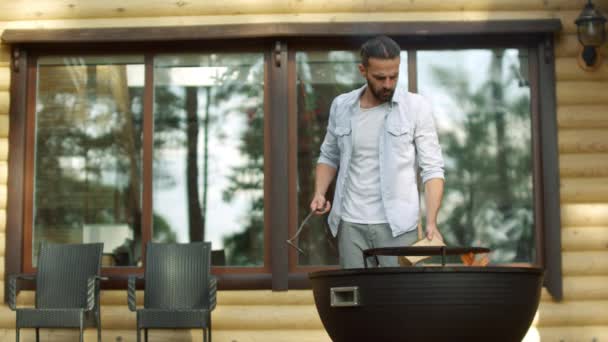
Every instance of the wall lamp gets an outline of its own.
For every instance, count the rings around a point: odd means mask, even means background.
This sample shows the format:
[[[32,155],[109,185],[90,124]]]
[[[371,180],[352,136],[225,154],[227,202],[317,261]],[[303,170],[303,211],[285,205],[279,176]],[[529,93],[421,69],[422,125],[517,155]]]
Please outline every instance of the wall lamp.
[[[599,47],[604,43],[606,38],[605,25],[607,19],[596,9],[591,0],[588,0],[588,2],[581,13],[575,21],[577,28],[577,34],[579,42],[581,43],[583,47],[578,59],[581,67],[586,70],[594,70],[601,64],[601,56]]]

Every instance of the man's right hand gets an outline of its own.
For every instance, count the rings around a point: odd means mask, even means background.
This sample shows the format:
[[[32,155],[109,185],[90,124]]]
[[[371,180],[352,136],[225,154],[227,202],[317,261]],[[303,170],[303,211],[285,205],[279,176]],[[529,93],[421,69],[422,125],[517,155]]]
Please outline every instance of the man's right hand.
[[[330,211],[331,207],[331,203],[325,199],[324,195],[318,194],[316,194],[311,202],[310,207],[313,212],[318,215],[322,215]]]

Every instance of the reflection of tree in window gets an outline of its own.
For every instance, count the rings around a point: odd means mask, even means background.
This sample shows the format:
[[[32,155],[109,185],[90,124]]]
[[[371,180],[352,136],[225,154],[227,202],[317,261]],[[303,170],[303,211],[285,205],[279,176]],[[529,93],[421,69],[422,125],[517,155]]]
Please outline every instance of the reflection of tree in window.
[[[457,117],[448,124],[438,122],[440,140],[446,161],[446,184],[444,205],[440,217],[445,237],[450,245],[486,245],[493,249],[493,262],[533,262],[535,253],[534,235],[530,113],[530,98],[529,89],[516,89],[527,85],[522,80],[519,63],[528,63],[516,50],[496,49],[484,56],[490,58],[487,70],[467,70],[454,63],[452,58],[444,58],[452,62],[432,64],[430,83],[420,85],[430,95],[445,93],[456,106],[448,110],[462,111],[460,121]],[[424,54],[419,60],[424,63]],[[462,51],[461,56],[468,52]]]

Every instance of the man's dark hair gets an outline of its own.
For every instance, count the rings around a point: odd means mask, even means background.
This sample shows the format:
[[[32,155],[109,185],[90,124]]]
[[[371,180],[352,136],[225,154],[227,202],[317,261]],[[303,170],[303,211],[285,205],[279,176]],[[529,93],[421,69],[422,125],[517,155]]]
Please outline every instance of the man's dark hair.
[[[361,47],[360,53],[361,57],[361,62],[366,68],[369,64],[369,58],[392,59],[400,56],[400,47],[395,41],[390,38],[386,36],[382,35],[383,36],[378,36],[368,40]]]

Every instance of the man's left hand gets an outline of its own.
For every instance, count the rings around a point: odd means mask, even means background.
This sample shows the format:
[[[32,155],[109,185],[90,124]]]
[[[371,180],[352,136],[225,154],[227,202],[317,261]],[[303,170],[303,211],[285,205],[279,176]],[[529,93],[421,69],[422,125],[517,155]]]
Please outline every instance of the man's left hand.
[[[442,235],[435,224],[427,224],[426,230],[427,232],[426,236],[428,240],[433,240],[434,238],[438,238],[439,240],[443,242],[444,240]]]

